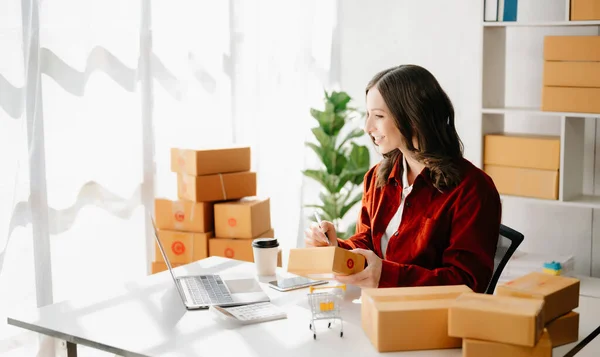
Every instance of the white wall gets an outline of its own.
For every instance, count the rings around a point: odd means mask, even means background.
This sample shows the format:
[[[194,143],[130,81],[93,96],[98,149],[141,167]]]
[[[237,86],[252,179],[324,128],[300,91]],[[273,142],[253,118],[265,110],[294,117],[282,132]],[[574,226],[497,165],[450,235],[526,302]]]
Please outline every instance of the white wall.
[[[370,1],[354,0],[339,1],[340,6],[341,64],[341,87],[364,106],[364,88],[373,75],[383,69],[401,64],[418,64],[428,69],[438,80],[454,103],[459,134],[465,143],[465,155],[468,159],[479,161],[481,149],[475,142],[480,142],[480,121],[478,116],[479,110],[472,102],[479,96],[480,74],[475,70],[478,66],[481,40],[480,19],[482,8],[478,1],[470,0],[437,1],[433,0],[404,1],[374,0]],[[380,157],[375,152],[372,158],[373,163],[379,162]]]
[[[396,65],[411,63],[420,65],[430,70],[435,75],[454,103],[458,130],[465,146],[465,157],[479,166],[482,154],[481,120],[482,46],[483,35],[481,26],[483,1],[469,0],[438,1],[434,0],[404,1],[373,0],[368,2],[357,0],[340,1],[340,27],[341,89],[346,90],[364,107],[364,86],[377,71]],[[573,254],[576,260],[576,272],[583,274],[600,276],[600,232],[594,232],[592,222],[600,220],[590,208],[570,207],[540,203],[529,203],[519,200],[503,200],[503,223],[525,234],[522,250],[560,256]],[[506,41],[506,105],[539,107],[541,92],[541,41],[546,34],[555,34],[557,29],[507,28]],[[519,2],[519,20],[557,20],[564,19],[567,0],[532,0]],[[558,134],[560,130],[560,120],[519,116],[507,116],[504,130],[514,132],[534,132]],[[558,29],[563,33],[585,33],[590,29]],[[585,169],[592,177],[587,178],[591,186],[594,181],[594,167],[587,165]],[[372,158],[373,165],[381,159],[373,149]],[[593,165],[593,159],[585,162]],[[594,234],[596,244],[592,245]]]

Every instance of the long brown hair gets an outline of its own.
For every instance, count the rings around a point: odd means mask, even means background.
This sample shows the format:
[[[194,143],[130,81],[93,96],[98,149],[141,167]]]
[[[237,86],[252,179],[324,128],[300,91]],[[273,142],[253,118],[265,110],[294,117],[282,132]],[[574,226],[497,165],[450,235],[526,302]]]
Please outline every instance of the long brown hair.
[[[366,94],[372,88],[376,86],[390,111],[398,128],[405,140],[407,149],[411,152],[416,160],[424,164],[429,170],[433,185],[440,191],[457,186],[461,179],[458,163],[459,159],[463,157],[463,146],[455,127],[453,106],[449,98],[433,75],[426,69],[416,65],[401,65],[377,73],[368,84],[366,88]],[[399,148],[385,154],[377,173],[377,187],[382,187],[387,181],[394,164],[401,154]],[[418,149],[413,144],[413,137],[417,139]]]

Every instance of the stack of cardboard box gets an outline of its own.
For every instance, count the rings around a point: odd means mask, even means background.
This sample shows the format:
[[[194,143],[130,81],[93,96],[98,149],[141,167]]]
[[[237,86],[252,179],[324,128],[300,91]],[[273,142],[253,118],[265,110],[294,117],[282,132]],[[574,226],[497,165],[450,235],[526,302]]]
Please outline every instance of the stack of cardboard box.
[[[362,289],[361,296],[361,324],[364,331],[377,351],[383,352],[456,348],[461,347],[462,340],[448,335],[448,310],[462,293],[468,293],[472,291],[466,285],[451,286],[412,287],[377,289],[379,288]]]
[[[560,137],[532,135],[506,134],[491,134],[485,136],[484,145],[484,171],[493,179],[498,191],[502,194],[549,199],[558,199],[559,170],[560,162]]]
[[[448,332],[450,336],[463,338],[463,357],[480,356],[552,356],[552,348],[578,340],[579,315],[571,310],[579,306],[579,279],[534,272],[497,287],[495,295],[477,294],[464,294],[458,298],[449,310]]]
[[[155,221],[159,237],[169,261],[174,267],[192,262],[207,257],[208,240],[213,234],[213,205],[208,202],[197,202],[182,200],[173,201],[165,199],[155,199]],[[155,259],[152,263],[152,274],[168,269],[157,245],[155,243]]]
[[[171,171],[177,173],[177,190],[178,200],[156,199],[155,204],[155,215],[159,238],[171,263],[175,266],[189,263],[210,256],[209,241],[214,237],[215,217],[214,212],[217,202],[224,201],[228,204],[237,204],[229,201],[256,195],[256,174],[250,171],[250,147],[232,147],[230,148],[203,150],[171,149]],[[153,273],[167,269],[157,246],[153,266]],[[230,258],[253,261],[253,256],[231,254]]]
[[[471,357],[486,356],[493,357],[508,356],[523,357],[527,356],[546,357],[552,357],[552,343],[548,332],[544,327],[544,300],[530,299],[506,296],[470,293],[459,296],[449,310],[448,315],[448,336],[462,338],[463,357]]]
[[[218,203],[214,205],[215,228],[215,237],[209,240],[209,254],[212,256],[219,256],[252,262],[254,261],[252,243],[253,239],[261,237],[268,238],[274,238],[274,231],[271,226],[270,213],[270,201],[268,198],[264,199],[254,198],[247,198],[235,201]],[[278,258],[278,265],[281,266],[281,251]]]
[[[557,276],[539,272],[534,272],[496,287],[496,294],[502,296],[511,296],[523,298],[537,299],[544,302],[544,324],[549,333],[553,347],[573,342],[578,340],[579,322],[579,313],[571,311],[579,306],[579,299],[580,283],[578,279],[569,277]]]
[[[600,113],[600,36],[547,36],[544,40],[544,67],[542,101],[542,110],[546,111]],[[600,12],[600,5],[598,11]]]
[[[256,173],[251,171],[251,152],[249,147],[230,147],[232,148],[204,150],[171,149],[171,170],[177,173],[178,199],[202,206],[207,213],[204,218],[211,218],[210,228],[204,227],[205,234],[201,242],[196,238],[197,243],[202,244],[204,256],[221,256],[233,259],[254,262],[252,243],[254,238],[274,238],[274,231],[271,226],[270,211],[270,198],[256,198]],[[281,252],[277,263],[281,267]]]
[[[449,286],[411,287],[381,289],[373,288],[361,290],[361,316],[362,328],[376,349],[380,352],[437,349],[462,347],[463,357],[502,357],[506,356],[521,357],[529,356],[552,357],[552,348],[578,340],[579,315],[573,311],[579,305],[579,280],[536,272],[524,276],[496,288],[496,295],[474,293],[465,285]]]

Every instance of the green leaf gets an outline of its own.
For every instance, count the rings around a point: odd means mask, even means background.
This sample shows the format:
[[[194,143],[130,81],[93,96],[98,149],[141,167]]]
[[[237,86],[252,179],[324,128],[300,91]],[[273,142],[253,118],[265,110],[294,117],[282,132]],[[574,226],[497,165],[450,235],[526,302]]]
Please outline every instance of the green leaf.
[[[366,146],[363,146],[352,143],[352,148],[349,159],[347,165],[347,172],[352,173],[351,182],[355,184],[360,184],[364,178],[364,176],[369,169],[370,165],[370,159],[369,152]]]
[[[345,199],[347,201],[347,197],[343,196],[338,193],[325,193],[323,192],[319,194],[319,197],[324,206],[324,209],[327,210],[330,215],[335,218],[342,218],[341,212],[343,208]]]
[[[346,213],[355,205],[362,200],[363,193],[361,192],[356,195],[348,202],[343,202],[343,207],[341,208],[339,218],[343,218]]]
[[[335,160],[332,165],[333,171],[332,173],[338,177],[341,173],[343,169],[347,164],[348,159],[342,153],[336,152],[335,155]]]
[[[333,92],[328,100],[334,105],[336,113],[337,112],[346,110],[347,104],[350,102],[351,98],[346,92]]]
[[[334,115],[333,120],[330,127],[331,131],[331,135],[338,135],[341,130],[344,126],[346,121],[344,117],[339,115]]]
[[[344,168],[339,176],[337,190],[337,192],[341,191],[341,190],[355,175],[354,173],[350,172],[349,172]]]
[[[342,141],[338,147],[338,150],[341,150],[346,142],[355,138],[361,137],[364,133],[363,129],[358,128],[353,130],[349,133],[346,136]]]
[[[317,140],[323,148],[328,148],[333,147],[333,142],[335,142],[335,137],[330,136],[325,133],[321,127],[316,127],[312,129],[312,131],[315,136]]]
[[[309,147],[316,153],[319,158],[321,158],[323,157],[323,153],[322,148],[313,143],[309,143],[307,142],[304,144]]]
[[[310,109],[311,115],[314,118],[319,122],[319,125],[326,135],[333,136],[337,135],[345,123],[344,117],[337,115],[333,112],[333,106],[331,103],[327,103],[325,112],[312,108]]]

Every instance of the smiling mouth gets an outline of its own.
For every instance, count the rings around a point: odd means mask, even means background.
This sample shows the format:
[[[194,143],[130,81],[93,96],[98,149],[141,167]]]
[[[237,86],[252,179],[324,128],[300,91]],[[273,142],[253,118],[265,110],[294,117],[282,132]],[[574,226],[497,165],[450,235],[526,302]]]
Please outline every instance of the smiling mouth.
[[[376,145],[377,144],[386,137],[384,136],[372,136],[373,141],[374,141]]]

